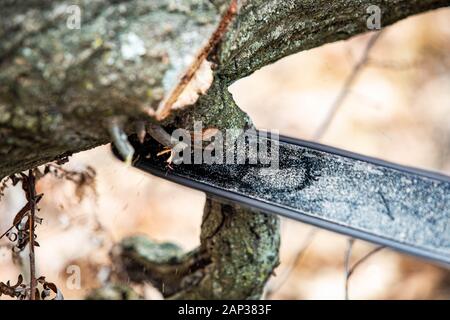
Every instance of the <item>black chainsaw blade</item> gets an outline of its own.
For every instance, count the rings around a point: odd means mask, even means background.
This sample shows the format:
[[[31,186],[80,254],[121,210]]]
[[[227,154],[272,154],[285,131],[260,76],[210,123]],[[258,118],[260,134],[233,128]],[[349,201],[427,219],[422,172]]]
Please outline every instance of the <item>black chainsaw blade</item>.
[[[168,166],[163,156],[155,156],[162,148],[149,140],[142,145],[135,139],[131,139],[137,153],[134,163],[135,167],[157,176],[204,192],[210,195],[263,211],[280,215],[353,237],[384,245],[414,255],[449,265],[450,261],[450,177],[436,173],[402,166],[318,144],[281,136],[279,143],[279,170],[271,170],[268,165],[256,164],[184,164]]]

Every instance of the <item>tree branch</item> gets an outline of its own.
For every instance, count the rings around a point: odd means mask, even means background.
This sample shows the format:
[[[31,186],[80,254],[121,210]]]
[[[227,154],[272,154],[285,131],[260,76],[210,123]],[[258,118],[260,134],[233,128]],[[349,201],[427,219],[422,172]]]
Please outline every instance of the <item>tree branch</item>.
[[[133,131],[133,121],[139,119],[156,123],[154,111],[178,84],[181,76],[199,53],[204,50],[231,2],[226,0],[188,0],[181,3],[168,0],[154,1],[133,0],[129,1],[105,0],[12,1],[4,0],[0,2],[1,17],[0,29],[0,177],[24,170],[69,154],[110,142],[107,127],[111,118],[120,118],[127,132]],[[338,41],[366,31],[367,7],[374,4],[381,7],[383,26],[417,13],[449,5],[449,0],[374,0],[350,1],[240,0],[236,14],[225,34],[221,34],[221,40],[209,54],[208,60],[215,63],[214,81],[207,94],[192,107],[171,110],[171,114],[161,124],[175,126],[188,126],[188,119],[201,116],[205,126],[221,128],[246,125],[249,121],[232,101],[227,90],[228,85],[262,67],[292,53],[316,47],[328,42]],[[67,22],[70,17],[69,6],[75,4],[81,8],[81,30],[69,29]],[[201,109],[215,116],[198,114],[199,103]],[[238,117],[239,121],[229,118],[230,113]],[[201,106],[203,100],[209,103],[208,108]]]
[[[161,291],[165,298],[180,299],[258,299],[262,294],[264,285],[274,269],[278,264],[278,252],[280,240],[279,233],[279,220],[276,216],[259,213],[237,206],[233,206],[207,197],[203,218],[201,240],[200,247],[188,253],[184,254],[178,246],[166,243],[159,244],[142,237],[132,237],[124,240],[112,251],[116,265],[121,267],[123,278],[139,283],[148,281]]]
[[[334,0],[240,0],[232,19],[225,19],[232,0],[147,1],[143,0],[32,0],[24,1],[0,0],[0,134],[0,178],[85,149],[109,142],[108,127],[112,120],[120,122],[127,133],[131,133],[136,120],[172,127],[192,128],[194,120],[202,120],[204,128],[245,128],[253,125],[247,115],[238,108],[227,88],[234,81],[289,54],[347,38],[366,31],[367,7],[376,4],[382,9],[383,27],[410,15],[449,5],[450,0]],[[205,209],[200,249],[187,254],[149,242],[123,243],[119,256],[127,273],[131,276],[149,280],[169,298],[213,298],[232,299],[260,297],[264,285],[278,261],[279,221],[274,217],[207,198]],[[165,117],[158,117],[158,108],[174,91],[178,97],[185,92],[175,90],[184,80],[193,80],[201,67],[212,79],[193,101],[176,106],[169,98],[169,109],[163,108]],[[75,4],[81,9],[81,30],[71,29],[67,22],[74,13],[68,9]],[[207,51],[207,65],[196,64],[195,59],[202,56]],[[220,37],[214,37],[222,21],[226,22],[226,32],[219,32]],[[189,66],[194,66],[195,72],[189,73]],[[169,259],[161,260],[158,252]]]
[[[383,28],[409,16],[434,9],[450,5],[450,0],[364,0],[360,1],[350,0],[301,0],[246,0],[220,48],[219,57],[222,75],[232,81],[234,81],[249,75],[258,69],[293,53],[318,47],[324,44],[347,39],[358,34],[368,32],[367,23],[369,16],[367,9],[374,4],[381,9],[381,24]]]
[[[360,74],[369,61],[369,54],[371,50],[374,46],[380,37],[382,33],[381,31],[373,34],[369,40],[364,50],[362,55],[352,69],[351,73],[346,79],[343,86],[340,91],[337,97],[332,104],[330,109],[327,113],[326,116],[314,134],[312,138],[313,140],[318,141],[321,139],[331,124],[339,109],[342,105],[346,99],[349,94],[352,87]]]

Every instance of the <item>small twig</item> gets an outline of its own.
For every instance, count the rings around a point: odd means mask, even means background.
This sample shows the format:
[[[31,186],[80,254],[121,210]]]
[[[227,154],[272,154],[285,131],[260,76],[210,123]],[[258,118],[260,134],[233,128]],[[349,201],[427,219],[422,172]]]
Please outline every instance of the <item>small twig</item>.
[[[173,147],[174,145],[174,141],[172,141],[172,137],[171,136],[164,128],[159,125],[155,124],[150,124],[147,129],[147,130],[151,137],[161,144],[162,145],[166,147]]]
[[[159,125],[154,124],[150,124],[147,129],[150,136],[162,145],[168,149],[162,151],[157,154],[157,156],[170,152],[171,155],[167,161],[170,164],[172,161],[175,152],[179,152],[186,149],[188,146],[187,144],[176,139],[171,136],[164,128]]]
[[[358,267],[372,256],[386,247],[380,246],[373,249],[357,261],[354,265],[350,267],[350,261],[352,253],[353,246],[355,241],[354,239],[349,239],[348,247],[346,251],[344,265],[345,263],[345,300],[349,300],[349,282],[350,278]]]
[[[113,141],[112,141],[117,150],[127,165],[131,165],[131,164],[135,151],[133,147],[128,140],[128,137],[119,124],[117,119],[113,119],[109,125],[109,129],[110,135]]]
[[[138,139],[141,144],[143,144],[145,139],[146,133],[146,125],[144,121],[136,121],[135,125],[135,129]]]
[[[39,210],[37,206],[43,195],[36,192],[36,181],[51,172],[50,168],[59,169],[55,164],[45,165],[44,173],[37,168],[28,170],[28,173],[20,173],[10,177],[13,185],[15,185],[20,181],[27,201],[23,208],[18,211],[15,216],[13,222],[12,227],[0,237],[7,235],[10,241],[17,242],[13,247],[13,255],[25,249],[28,244],[29,252],[29,269],[30,281],[28,285],[22,283],[23,278],[20,274],[16,285],[11,286],[9,280],[6,284],[0,281],[0,296],[3,294],[23,300],[26,299],[37,300],[49,298],[51,290],[57,295],[52,300],[63,300],[62,294],[55,284],[50,282],[46,281],[44,276],[36,278],[35,247],[39,246],[39,242],[35,241],[36,236],[35,232],[36,224],[41,224],[42,219],[35,214]],[[68,171],[62,170],[63,174],[73,181],[76,181],[73,175]],[[56,164],[61,165],[66,161],[63,159],[59,159]],[[16,227],[17,232],[11,232],[11,230]],[[42,286],[42,291],[37,287]],[[10,232],[13,236],[8,235]]]
[[[345,254],[345,258],[344,262],[345,266],[345,300],[348,300],[348,287],[350,275],[349,271],[350,267],[350,260],[354,242],[354,239],[349,239],[348,242],[348,246]]]
[[[313,140],[320,140],[332,122],[340,107],[348,96],[350,89],[353,85],[355,81],[369,60],[369,54],[371,50],[374,46],[382,34],[382,30],[373,34],[369,40],[366,46],[360,59],[353,68],[352,72],[347,78],[339,94],[336,99],[333,103],[328,113],[323,121],[316,131],[313,136]]]
[[[35,300],[36,282],[35,258],[34,241],[34,227],[36,204],[36,192],[35,185],[36,181],[32,170],[29,170],[28,179],[27,178],[28,186],[28,190],[29,196],[28,196],[30,204],[29,225],[29,251],[30,273],[30,300]]]

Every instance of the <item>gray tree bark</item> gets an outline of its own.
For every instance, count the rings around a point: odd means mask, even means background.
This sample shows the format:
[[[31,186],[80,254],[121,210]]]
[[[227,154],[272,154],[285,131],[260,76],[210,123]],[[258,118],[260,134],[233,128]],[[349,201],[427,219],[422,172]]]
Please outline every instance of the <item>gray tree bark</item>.
[[[22,1],[2,0],[0,4],[0,114],[0,178],[44,163],[64,155],[88,149],[110,141],[107,128],[109,119],[119,117],[129,131],[134,120],[158,121],[148,115],[148,109],[156,109],[161,101],[178,81],[178,77],[210,36],[229,4],[228,0],[145,1],[141,0],[76,0],[26,0]],[[417,13],[449,5],[449,0],[366,0],[360,1],[338,0],[334,1],[318,0],[240,0],[237,14],[209,59],[216,63],[214,82],[207,94],[190,107],[174,111],[161,123],[182,127],[192,126],[192,118],[202,119],[205,126],[221,128],[245,126],[249,120],[235,104],[227,90],[228,85],[262,67],[290,54],[347,38],[366,31],[367,9],[370,5],[378,5],[382,11],[381,21],[383,26]],[[81,29],[70,29],[67,24],[71,17],[70,6],[75,4],[81,8]]]
[[[148,281],[161,291],[165,298],[176,299],[256,299],[260,298],[263,291],[264,285],[278,263],[278,250],[280,242],[279,229],[279,219],[272,215],[263,214],[249,209],[208,198],[205,205],[202,227],[200,247],[186,254],[176,245],[169,243],[156,243],[144,237],[131,237],[123,240],[113,251],[113,256],[120,274],[137,283]]]
[[[178,83],[181,76],[209,40],[233,1],[227,0],[146,1],[142,0],[0,0],[0,150],[0,178],[77,152],[110,142],[108,127],[113,120],[121,122],[126,132],[131,133],[135,119],[173,127],[192,128],[194,120],[202,120],[205,128],[243,128],[253,125],[247,115],[238,108],[227,88],[233,82],[289,54],[347,38],[367,31],[368,6],[375,5],[381,7],[381,22],[383,27],[414,14],[450,5],[450,0],[334,0],[239,0],[229,28],[223,29],[206,56],[213,65],[213,81],[208,91],[192,104],[175,109],[170,107],[164,115],[157,110]],[[233,214],[225,214],[226,205],[208,198],[202,231],[202,245],[196,252],[178,258],[183,265],[193,256],[200,257],[198,273],[186,272],[177,285],[171,283],[168,297],[182,297],[258,298],[268,276],[277,263],[278,237],[278,219],[250,213],[247,209],[232,207]],[[150,280],[157,285],[168,282],[165,269],[154,268],[154,259],[147,259]],[[81,29],[71,29],[73,16],[72,5],[77,5],[81,10]],[[219,215],[226,223],[217,228],[210,219]],[[246,239],[248,246],[242,247],[238,239]],[[129,253],[126,242],[121,253]],[[224,258],[216,252],[227,252]]]

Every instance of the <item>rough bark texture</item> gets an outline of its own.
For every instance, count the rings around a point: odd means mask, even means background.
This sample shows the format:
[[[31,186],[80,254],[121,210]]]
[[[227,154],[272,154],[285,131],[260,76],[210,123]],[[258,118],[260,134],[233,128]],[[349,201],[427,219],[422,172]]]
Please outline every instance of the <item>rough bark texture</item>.
[[[178,81],[179,77],[211,35],[229,4],[228,0],[147,1],[143,0],[34,0],[23,1],[0,0],[0,151],[0,178],[55,159],[59,157],[109,142],[108,125],[114,119],[121,121],[126,131],[131,132],[134,119],[156,122],[156,118],[151,116]],[[257,69],[289,54],[353,36],[366,31],[367,7],[377,4],[382,10],[382,25],[386,26],[413,14],[449,5],[450,1],[438,0],[240,0],[237,15],[208,60],[215,63],[214,80],[209,90],[192,106],[172,111],[161,123],[166,126],[192,128],[194,119],[203,121],[203,127],[227,128],[251,126],[251,121],[236,105],[227,88],[233,81],[250,74]],[[130,239],[124,242],[121,249],[125,270],[142,265],[147,271],[143,276],[165,291],[167,298],[258,298],[263,285],[277,262],[278,238],[278,219],[260,214],[254,214],[245,209],[227,205],[208,199],[202,230],[202,246],[186,256],[142,239]],[[71,15],[66,11],[71,4],[81,7],[81,30],[71,30],[66,24]],[[183,276],[173,277],[173,268]],[[160,249],[164,260],[158,262]]]
[[[163,293],[164,297],[174,299],[257,299],[261,296],[265,283],[278,263],[278,250],[280,242],[279,231],[279,219],[273,216],[257,212],[238,206],[225,203],[215,199],[208,198],[205,206],[203,218],[200,247],[184,255],[180,248],[175,245],[168,243],[159,244],[142,237],[133,237],[123,240],[113,252],[116,262],[116,266],[120,266],[126,277],[136,282],[149,281]]]
[[[33,0],[23,1],[1,0],[0,7],[2,18],[0,22],[0,178],[49,161],[63,155],[91,148],[110,141],[106,128],[111,117],[119,117],[129,131],[134,119],[152,120],[148,115],[148,108],[155,109],[177,82],[179,76],[209,37],[229,4],[227,0],[146,1],[142,0],[90,0],[67,1]],[[380,5],[383,27],[410,15],[450,4],[449,0],[362,0],[358,1],[298,0],[239,0],[239,11],[219,47],[209,58],[217,64],[212,90],[194,106],[174,112],[163,123],[186,127],[192,126],[192,117],[202,117],[205,126],[224,128],[243,126],[249,121],[233,102],[226,88],[229,84],[261,67],[289,54],[346,38],[366,31],[367,9],[370,5]],[[66,9],[75,4],[81,8],[81,30],[67,28],[67,22],[71,16]]]

